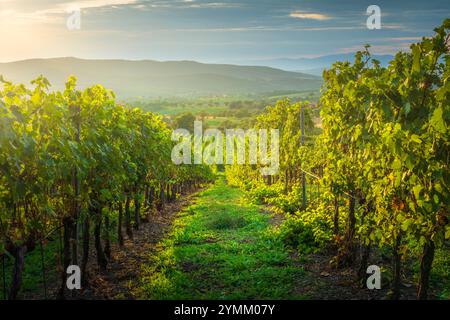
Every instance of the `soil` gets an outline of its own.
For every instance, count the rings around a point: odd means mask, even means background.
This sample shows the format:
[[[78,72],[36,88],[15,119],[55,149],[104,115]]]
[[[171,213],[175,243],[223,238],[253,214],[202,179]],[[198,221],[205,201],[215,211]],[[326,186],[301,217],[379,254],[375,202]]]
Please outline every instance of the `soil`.
[[[121,299],[136,299],[137,297],[134,293],[140,279],[141,265],[147,262],[151,253],[157,250],[158,243],[167,235],[176,216],[182,209],[194,203],[198,192],[182,196],[176,202],[167,204],[162,211],[152,210],[149,216],[149,221],[142,223],[139,230],[133,230],[133,240],[125,238],[125,242],[123,248],[116,244],[111,244],[111,258],[108,264],[107,272],[99,272],[95,259],[95,251],[91,240],[91,246],[92,250],[87,270],[91,270],[88,288],[77,292],[73,295],[67,294],[67,299],[96,299],[100,300]],[[304,255],[294,251],[291,254],[292,263],[305,270],[296,280],[292,296],[301,299],[324,300],[358,300],[389,299],[389,275],[382,274],[382,288],[378,290],[370,290],[356,282],[356,273],[350,268],[335,268],[330,262],[334,259],[333,249],[319,253]],[[401,291],[401,299],[416,299],[416,287],[410,279],[410,275],[404,273]],[[263,213],[271,215],[270,223],[275,226],[280,225],[285,217],[280,214],[274,214],[268,205],[263,209]],[[369,264],[374,264],[387,269],[388,263],[381,254],[375,251],[370,260]],[[51,296],[56,297],[57,285],[49,290]],[[188,271],[194,269],[195,265],[184,265],[183,270]],[[429,298],[433,299],[434,295],[431,291]],[[34,297],[40,300],[44,297]]]
[[[71,293],[66,292],[66,299],[99,300],[126,299],[137,299],[133,293],[137,282],[140,277],[141,265],[148,260],[149,254],[156,249],[157,245],[170,229],[173,221],[175,217],[181,210],[194,202],[198,192],[182,196],[174,202],[166,204],[164,208],[160,211],[152,209],[148,215],[148,221],[141,223],[139,230],[133,230],[133,239],[128,239],[124,231],[124,246],[122,247],[115,243],[111,243],[111,259],[108,261],[107,272],[100,272],[96,263],[95,249],[93,247],[93,241],[91,241],[91,251],[87,268],[90,272],[88,275],[89,283],[88,287],[79,291],[74,291]],[[56,297],[57,285],[49,289],[50,297]],[[44,297],[35,297],[41,299]]]

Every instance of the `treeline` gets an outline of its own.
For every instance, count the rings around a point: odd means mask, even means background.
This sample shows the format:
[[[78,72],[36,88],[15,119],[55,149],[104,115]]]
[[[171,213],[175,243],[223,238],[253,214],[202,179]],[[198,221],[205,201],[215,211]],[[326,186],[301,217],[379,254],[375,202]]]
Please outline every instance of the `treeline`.
[[[298,210],[295,218],[289,221],[293,234],[309,230],[313,242],[337,248],[334,263],[338,267],[353,266],[359,281],[364,284],[369,259],[375,248],[390,248],[392,264],[391,298],[398,299],[400,295],[402,265],[406,257],[414,256],[420,260],[417,299],[427,298],[430,275],[436,251],[445,247],[450,237],[449,210],[449,175],[450,69],[449,40],[450,20],[446,20],[441,27],[435,29],[435,35],[411,46],[410,52],[399,52],[386,68],[372,58],[368,50],[356,53],[354,62],[337,62],[324,73],[323,91],[320,102],[323,131],[312,143],[301,146],[297,111],[287,112],[291,106],[282,102],[259,117],[269,126],[291,131],[294,124],[297,131],[281,134],[280,154],[287,148],[286,157],[280,157],[280,176],[262,178],[255,167],[228,167],[228,178],[230,182],[244,187],[259,199],[279,207],[286,207],[286,202]],[[302,204],[302,181],[306,175],[313,177],[324,192],[305,208]],[[291,180],[293,164],[301,170],[303,178]],[[420,253],[412,250],[420,246]],[[281,189],[286,194],[278,194]],[[292,237],[304,237],[298,234]]]
[[[119,245],[124,245],[124,237],[133,238],[133,230],[138,230],[142,222],[148,221],[148,215],[152,208],[160,211],[167,202],[174,201],[178,194],[192,191],[202,183],[209,181],[213,177],[210,168],[205,166],[175,166],[171,160],[171,151],[174,144],[171,140],[171,132],[159,116],[139,109],[130,109],[115,103],[114,94],[98,84],[82,91],[76,89],[76,78],[70,77],[63,92],[50,91],[50,83],[42,76],[32,81],[33,89],[1,79],[0,100],[0,255],[7,254],[14,259],[8,299],[16,299],[21,286],[25,254],[31,251],[54,230],[61,228],[63,233],[63,267],[61,273],[61,286],[57,296],[64,298],[66,282],[66,270],[69,265],[80,265],[83,284],[88,284],[87,267],[91,245],[95,247],[97,264],[100,270],[106,270],[110,256],[111,234],[116,234]],[[113,224],[118,229],[112,230]]]

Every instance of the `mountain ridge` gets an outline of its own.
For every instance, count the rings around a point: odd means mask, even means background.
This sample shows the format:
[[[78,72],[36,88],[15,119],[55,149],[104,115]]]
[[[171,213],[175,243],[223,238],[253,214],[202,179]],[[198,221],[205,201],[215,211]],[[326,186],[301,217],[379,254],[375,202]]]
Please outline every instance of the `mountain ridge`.
[[[282,70],[267,66],[244,66],[229,64],[210,64],[187,60],[179,61],[136,60],[116,59],[83,59],[72,57],[60,57],[58,58],[43,58],[29,59],[12,62],[0,63],[0,73],[5,79],[28,84],[32,80],[42,74],[48,79],[54,88],[62,89],[67,78],[72,74],[77,76],[80,87],[85,87],[99,83],[110,89],[114,90],[120,98],[139,97],[174,96],[192,95],[194,96],[211,95],[257,94],[280,90],[317,90],[321,84],[321,78],[313,75],[291,71]]]
[[[328,68],[337,61],[346,61],[353,62],[355,53],[351,52],[352,53],[338,54],[324,55],[316,57],[290,58],[279,58],[259,60],[248,60],[243,62],[246,64],[255,64],[263,66],[267,66],[288,71],[292,71],[310,74],[320,76],[325,68]],[[385,54],[373,54],[372,58],[379,60],[382,66],[387,66],[388,64],[394,57],[393,55]]]

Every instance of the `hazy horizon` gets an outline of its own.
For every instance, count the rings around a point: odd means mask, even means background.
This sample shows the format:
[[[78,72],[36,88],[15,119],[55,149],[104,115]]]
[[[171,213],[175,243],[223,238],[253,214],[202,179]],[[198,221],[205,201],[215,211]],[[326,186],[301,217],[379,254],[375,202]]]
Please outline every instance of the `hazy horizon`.
[[[213,63],[204,61],[197,59],[171,59],[163,60],[165,59],[147,58],[88,58],[77,56],[50,56],[46,57],[35,57],[25,58],[17,60],[5,61],[0,61],[0,63],[6,64],[7,63],[12,63],[33,60],[39,60],[62,59],[68,59],[91,60],[113,60],[132,61],[136,62],[143,61],[168,62],[194,62],[204,64],[225,64],[234,65],[237,63]],[[338,55],[342,55],[353,54],[357,51],[343,54],[326,54],[315,57],[286,58],[260,59],[255,59],[250,61],[259,61],[263,62],[273,60],[283,59],[290,60],[298,60],[302,59],[307,60],[311,60],[333,56]],[[381,54],[377,56],[387,56],[391,57],[394,54]]]

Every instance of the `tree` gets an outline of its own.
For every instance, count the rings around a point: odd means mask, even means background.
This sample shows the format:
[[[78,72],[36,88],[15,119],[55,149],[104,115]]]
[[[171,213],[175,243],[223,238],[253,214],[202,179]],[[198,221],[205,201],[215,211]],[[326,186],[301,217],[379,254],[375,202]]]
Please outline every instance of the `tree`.
[[[194,127],[194,122],[196,118],[193,114],[189,112],[185,112],[180,114],[175,117],[173,127],[176,128],[181,128],[189,130],[192,134]]]

